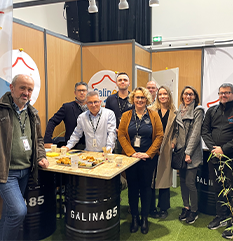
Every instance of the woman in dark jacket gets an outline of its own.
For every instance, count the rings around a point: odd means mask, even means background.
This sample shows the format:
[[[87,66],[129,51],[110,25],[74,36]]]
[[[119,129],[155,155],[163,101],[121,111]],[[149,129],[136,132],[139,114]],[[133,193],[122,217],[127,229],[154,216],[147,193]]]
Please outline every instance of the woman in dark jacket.
[[[149,213],[149,209],[151,197],[151,182],[154,169],[157,163],[159,152],[163,137],[163,130],[161,121],[157,112],[147,109],[147,105],[151,104],[151,96],[148,90],[143,87],[139,87],[134,89],[129,96],[129,102],[134,105],[132,110],[123,113],[119,127],[118,134],[118,138],[125,154],[134,157],[142,159],[130,168],[126,170],[126,176],[128,184],[128,194],[132,217],[132,222],[130,228],[131,233],[137,232],[140,222],[138,209],[139,193],[140,191],[141,205],[141,232],[144,234],[148,233],[149,228],[147,218]]]
[[[181,93],[180,99],[182,103],[179,108],[176,119],[177,128],[176,129],[176,137],[172,146],[173,150],[176,144],[176,149],[179,149],[186,145],[185,152],[185,162],[187,163],[187,167],[179,171],[180,176],[180,180],[181,192],[184,206],[178,220],[185,221],[190,224],[194,223],[198,216],[197,212],[198,208],[198,201],[196,185],[196,178],[198,165],[202,163],[202,151],[201,134],[201,130],[204,114],[204,110],[202,106],[198,106],[199,101],[199,97],[197,91],[191,86],[185,86]]]

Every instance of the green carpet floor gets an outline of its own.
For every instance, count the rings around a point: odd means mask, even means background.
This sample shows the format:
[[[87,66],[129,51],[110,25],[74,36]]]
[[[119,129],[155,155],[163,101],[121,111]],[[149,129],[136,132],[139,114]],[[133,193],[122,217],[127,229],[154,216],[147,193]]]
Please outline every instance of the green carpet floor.
[[[191,225],[184,222],[180,222],[178,219],[179,214],[182,208],[182,202],[180,190],[180,186],[176,188],[171,188],[171,208],[168,210],[169,214],[166,220],[149,218],[149,234],[143,235],[139,230],[137,233],[131,234],[129,230],[131,219],[131,215],[127,212],[128,208],[128,193],[126,188],[121,194],[122,201],[121,202],[121,211],[120,218],[121,216],[120,235],[120,239],[123,240],[133,241],[134,240],[145,240],[168,241],[213,241],[226,240],[221,235],[225,228],[223,227],[216,230],[209,230],[207,227],[208,223],[213,219],[213,216],[206,215],[199,212],[199,217],[194,224]],[[57,219],[57,229],[54,234],[44,240],[44,241],[55,240],[66,240],[64,230],[64,219]]]

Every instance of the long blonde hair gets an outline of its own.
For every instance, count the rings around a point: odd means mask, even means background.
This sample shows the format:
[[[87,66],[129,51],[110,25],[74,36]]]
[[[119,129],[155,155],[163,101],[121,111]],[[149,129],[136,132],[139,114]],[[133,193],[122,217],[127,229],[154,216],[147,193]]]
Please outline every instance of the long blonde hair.
[[[168,97],[169,98],[168,101],[168,109],[170,110],[174,110],[176,109],[173,103],[172,93],[171,92],[169,88],[165,86],[160,86],[158,89],[155,103],[154,104],[152,107],[153,109],[157,109],[157,110],[161,109],[161,104],[159,100],[159,90],[161,89],[165,89],[167,91]]]

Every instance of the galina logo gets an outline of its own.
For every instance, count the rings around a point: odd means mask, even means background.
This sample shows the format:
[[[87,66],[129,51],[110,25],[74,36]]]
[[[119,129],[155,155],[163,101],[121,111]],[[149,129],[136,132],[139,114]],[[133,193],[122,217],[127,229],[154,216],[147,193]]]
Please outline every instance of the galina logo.
[[[106,70],[105,70],[97,72],[95,75],[93,75],[88,84],[88,88],[89,90],[93,90],[98,92],[101,100],[102,100],[102,105],[105,106],[106,100],[108,96],[117,92],[118,90],[118,89],[116,85],[116,76],[114,71]]]

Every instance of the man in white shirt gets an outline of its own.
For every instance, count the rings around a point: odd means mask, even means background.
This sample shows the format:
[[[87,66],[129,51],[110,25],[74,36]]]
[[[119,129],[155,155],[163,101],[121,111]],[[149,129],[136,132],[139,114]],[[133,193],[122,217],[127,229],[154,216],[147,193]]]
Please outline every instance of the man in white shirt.
[[[114,112],[111,110],[101,107],[101,101],[99,97],[98,92],[92,91],[88,92],[86,97],[87,99],[87,103],[88,111],[84,112],[85,113],[80,114],[77,120],[77,125],[68,141],[66,147],[68,151],[75,146],[75,144],[81,139],[83,132],[85,136],[86,147],[85,150],[90,151],[94,151],[98,152],[102,151],[102,147],[113,150],[115,146],[116,134],[116,120]]]

